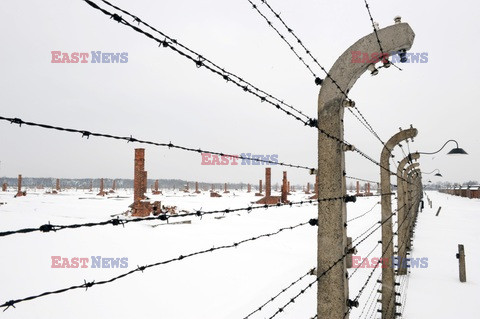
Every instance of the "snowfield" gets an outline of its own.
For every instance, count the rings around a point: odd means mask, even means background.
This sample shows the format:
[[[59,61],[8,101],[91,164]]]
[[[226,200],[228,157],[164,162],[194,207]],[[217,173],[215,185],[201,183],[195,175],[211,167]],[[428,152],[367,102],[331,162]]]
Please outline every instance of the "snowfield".
[[[317,227],[308,225],[286,230],[277,235],[242,244],[237,247],[210,252],[137,272],[108,284],[73,290],[19,303],[0,314],[2,318],[173,318],[191,319],[244,318],[316,265],[316,243]],[[171,222],[190,219],[191,223],[166,225],[164,221],[148,221],[116,226],[111,225],[60,230],[56,232],[19,234],[0,237],[2,256],[0,280],[0,303],[88,282],[106,280],[144,265],[159,262],[209,248],[232,244],[242,240],[306,222],[317,215],[316,204],[305,204],[300,207],[283,207],[198,217],[172,218]],[[479,278],[480,264],[477,235],[480,222],[480,201],[461,198],[429,191],[428,195],[433,201],[433,208],[425,207],[418,220],[412,257],[428,257],[428,268],[414,268],[410,275],[399,280],[407,290],[404,318],[475,318],[475,300],[480,294]],[[64,191],[57,195],[31,190],[26,197],[13,198],[14,191],[0,194],[0,231],[40,226],[49,222],[58,225],[106,221],[126,211],[134,199],[130,189],[102,198],[83,191]],[[173,205],[188,212],[245,207],[259,198],[250,193],[232,190],[221,198],[210,198],[208,191],[198,195],[168,190],[162,195],[148,195],[153,200],[161,200],[163,205]],[[370,212],[348,224],[348,235],[355,238],[380,220],[379,197],[365,197],[347,205],[348,219]],[[281,312],[276,318],[312,318],[316,312],[316,284]],[[359,307],[353,309],[350,318],[375,318],[379,270],[375,271],[359,300]],[[308,276],[249,318],[268,318],[316,278]],[[89,258],[88,268],[52,268],[52,256]],[[128,268],[91,268],[91,256],[106,258],[128,258]],[[350,279],[350,298],[354,299],[373,269],[359,269]],[[459,242],[465,245],[467,268],[467,284],[458,281],[458,262],[455,256]],[[359,246],[357,255],[365,257],[377,244],[382,232],[377,230]],[[306,200],[310,196],[297,191],[288,198],[292,201]],[[380,244],[369,257],[381,257]],[[439,216],[434,217],[439,206],[443,206]]]

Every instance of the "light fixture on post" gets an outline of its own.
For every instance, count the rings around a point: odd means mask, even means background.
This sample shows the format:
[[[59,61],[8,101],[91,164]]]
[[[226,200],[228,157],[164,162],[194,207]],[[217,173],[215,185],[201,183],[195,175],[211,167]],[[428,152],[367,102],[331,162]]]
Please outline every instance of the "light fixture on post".
[[[418,152],[419,154],[432,155],[439,153],[449,142],[454,142],[456,143],[456,147],[451,150],[446,154],[449,155],[468,155],[468,154],[463,148],[459,148],[458,142],[455,140],[448,140],[438,151],[429,153],[430,152]]]
[[[434,171],[428,173],[424,172],[421,173],[424,174],[431,174],[435,172],[435,171],[439,171],[433,176],[443,177],[444,176],[440,173],[439,169],[437,169],[433,170]]]

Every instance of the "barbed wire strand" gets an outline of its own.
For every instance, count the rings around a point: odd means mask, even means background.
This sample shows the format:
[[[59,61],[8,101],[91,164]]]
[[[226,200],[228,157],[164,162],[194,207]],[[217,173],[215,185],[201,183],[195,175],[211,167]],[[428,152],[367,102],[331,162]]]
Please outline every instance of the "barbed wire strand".
[[[113,139],[144,144],[161,147],[165,147],[191,152],[202,154],[203,153],[207,153],[220,156],[227,156],[243,160],[257,161],[259,162],[288,167],[308,170],[311,172],[316,170],[313,168],[300,165],[296,165],[280,162],[275,162],[270,160],[258,159],[254,159],[239,155],[230,155],[227,153],[198,149],[172,144],[174,143],[163,143],[138,139],[131,136],[128,137],[94,132],[86,130],[75,129],[39,123],[27,121],[21,120],[23,119],[0,116],[0,120],[9,122],[12,124],[24,125],[59,131],[82,134],[82,138],[86,137],[87,139],[91,136]]]
[[[368,213],[372,212],[375,207],[380,204],[380,202],[376,202],[374,206],[371,209],[364,213],[360,215],[355,217],[348,220],[347,219],[347,223],[354,221],[368,214]]]
[[[130,23],[117,14],[109,11],[99,6],[91,0],[82,0],[93,8],[105,14],[115,21],[124,25],[139,33],[144,35],[158,43],[160,47],[168,48],[180,55],[194,62],[198,68],[202,67],[221,77],[225,80],[234,84],[245,91],[259,98],[262,102],[266,102],[306,125],[310,126],[317,121],[307,116],[302,112],[289,104],[283,102],[283,100],[276,98],[246,81],[244,81],[242,77],[234,75],[232,72],[227,71],[208,60],[202,55],[188,48],[184,45],[177,45],[179,42],[149,25],[137,16],[117,6],[115,6],[108,1],[102,0],[105,4],[133,18],[133,22],[141,23],[160,35],[166,39],[162,40],[134,25]],[[285,108],[290,109],[299,115],[293,114]],[[306,118],[301,120],[300,116]]]
[[[285,28],[294,38],[299,45],[303,48],[305,52],[325,74],[332,82],[347,100],[350,100],[345,91],[341,88],[337,82],[319,62],[312,54],[310,50],[306,47],[304,43],[286,23],[282,18],[279,13],[275,11],[269,3],[265,0],[260,0],[280,22]],[[267,23],[288,46],[295,55],[305,66],[314,77],[315,79],[315,84],[320,85],[324,81],[316,75],[305,61],[295,50],[293,46],[286,38],[261,11],[256,4],[255,4],[250,0],[246,0],[251,4],[253,8]],[[377,133],[366,119],[359,109],[354,104],[353,108],[359,115],[363,119],[360,119],[349,107],[348,109],[350,113],[356,117],[358,121],[380,141],[384,146],[384,143]]]
[[[174,258],[142,266],[119,275],[107,280],[90,282],[84,281],[84,284],[76,285],[70,287],[51,291],[49,291],[23,298],[8,301],[0,305],[0,308],[6,307],[4,311],[11,307],[15,307],[16,304],[53,294],[58,294],[77,289],[84,288],[88,289],[93,286],[101,285],[110,283],[119,279],[121,279],[137,272],[142,272],[147,269],[186,259],[195,256],[229,248],[235,248],[245,243],[254,241],[262,238],[271,237],[279,234],[286,230],[292,230],[307,225],[315,226],[318,224],[318,220],[314,219],[310,219],[309,221],[298,224],[294,226],[280,228],[279,230],[272,232],[256,236],[236,242],[232,244],[214,247],[187,254]]]
[[[364,284],[359,291],[357,295],[354,299],[354,301],[358,301],[369,282],[373,274],[377,269],[379,267],[375,267],[371,272]],[[391,245],[395,242],[393,242],[395,236],[392,236],[392,237],[389,241],[385,247],[382,252],[382,257],[383,259],[386,252],[390,245]],[[399,225],[398,228],[400,228],[407,219],[408,218],[408,214],[407,214]],[[345,314],[344,313],[344,318],[346,317],[351,310],[351,306],[349,308]],[[385,222],[393,216],[393,214],[392,214],[383,222]],[[409,207],[413,207],[413,202],[412,200],[412,205]],[[392,296],[392,299],[396,297]],[[391,303],[391,299],[390,302],[388,303]]]
[[[295,300],[307,290],[316,282],[318,282],[318,280],[324,276],[331,270],[339,263],[346,258],[346,256],[351,253],[349,252],[357,248],[368,238],[374,233],[377,231],[375,230],[374,230],[361,240],[355,245],[351,245],[353,247],[346,252],[328,268],[323,272],[319,275],[317,273],[317,277],[316,280],[310,283],[307,287],[303,289],[296,295],[292,298],[283,306],[278,309],[269,319],[273,318],[284,311],[286,307],[295,302]],[[390,216],[380,223],[379,227],[380,227],[385,223],[393,216],[394,216],[394,212]]]
[[[373,248],[363,259],[360,265],[358,265],[353,272],[349,275],[348,279],[352,278],[357,271],[364,265],[365,261],[367,261],[370,256],[378,247],[381,243],[381,241],[379,241]]]
[[[361,318],[368,304],[369,307],[366,313],[366,317],[369,314],[371,309],[372,305],[377,304],[377,300],[376,299],[379,293],[377,287],[378,289],[379,284],[378,281],[381,277],[381,272],[378,276],[374,286],[370,293],[369,297],[368,297],[366,302],[365,302],[361,312],[358,318]],[[369,301],[372,295],[373,295],[372,303],[371,301],[369,304]]]
[[[252,6],[252,7],[266,22],[277,34],[287,45],[294,54],[303,64],[315,79],[315,83],[319,85],[321,84],[321,80],[320,80],[312,69],[308,64],[296,51],[293,46],[287,39],[273,24],[260,10],[257,5],[252,2],[251,0],[247,0]],[[261,2],[265,3],[265,0]]]
[[[219,214],[228,214],[243,211],[250,212],[254,210],[265,209],[287,206],[291,207],[299,205],[313,204],[326,201],[334,201],[339,200],[354,201],[355,196],[346,196],[329,198],[313,199],[295,202],[270,204],[262,204],[258,206],[251,206],[238,208],[207,211],[198,210],[193,213],[187,213],[172,215],[168,215],[164,212],[156,216],[141,217],[129,219],[112,219],[100,222],[93,223],[95,222],[81,224],[63,225],[44,224],[39,227],[22,229],[13,231],[6,231],[0,232],[0,237],[3,237],[15,234],[22,234],[34,232],[44,232],[57,231],[65,229],[76,229],[84,227],[88,227],[112,225],[114,226],[123,225],[130,223],[149,221],[155,221],[159,220],[168,222],[169,218],[194,217],[201,217],[206,215]]]
[[[379,46],[382,56],[383,58],[385,55],[385,53],[382,46],[380,39],[378,35],[377,29],[374,22],[371,12],[370,7],[366,0],[364,0],[365,5],[368,12],[369,17]],[[388,63],[384,63],[384,67],[388,67],[390,64],[392,65],[401,71],[402,71],[402,69],[394,64],[394,63],[389,61]]]
[[[242,319],[246,319],[248,318],[254,314],[260,311],[267,305],[272,302],[277,298],[284,293],[303,279],[309,275],[312,275],[315,268],[312,268],[308,270],[308,272],[303,275],[284,288],[278,293],[260,306],[245,317]]]
[[[203,56],[198,56],[198,58],[194,58],[189,54],[181,51],[171,44],[166,41],[158,39],[149,33],[131,24],[117,14],[113,14],[89,0],[83,0],[92,7],[98,10],[118,22],[131,28],[135,31],[144,35],[158,42],[162,46],[167,47],[196,63],[198,67],[205,67],[212,72],[221,76],[224,77],[221,71],[216,70],[209,66],[203,63],[204,59]],[[266,101],[282,111],[300,121],[305,125],[316,128],[327,137],[336,141],[342,145],[347,145],[346,141],[340,139],[334,136],[322,129],[318,127],[318,120],[311,118],[307,121],[302,119],[286,110],[277,103],[272,102],[261,95],[252,91],[249,87],[230,79],[235,84],[244,90],[258,97],[263,101]],[[383,168],[380,164],[367,155],[356,148],[355,151],[373,163]],[[141,21],[141,19],[129,13],[130,17],[135,17],[134,21]],[[384,168],[394,175],[396,174],[385,168]],[[118,10],[123,10],[118,7],[117,6]],[[128,12],[124,10],[121,12]],[[404,177],[398,177],[402,179]]]
[[[373,184],[380,184],[379,182],[375,181],[362,178],[355,177],[346,175],[345,178],[353,180],[361,181]]]

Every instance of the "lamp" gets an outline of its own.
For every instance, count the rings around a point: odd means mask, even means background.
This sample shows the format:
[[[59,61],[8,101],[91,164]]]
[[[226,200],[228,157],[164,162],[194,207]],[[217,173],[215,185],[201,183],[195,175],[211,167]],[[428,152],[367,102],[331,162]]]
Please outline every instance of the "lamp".
[[[435,171],[439,171],[433,176],[443,177],[444,176],[440,173],[439,169],[436,169],[431,172],[426,173],[428,172],[422,172],[422,174],[431,174],[435,172]]]
[[[454,142],[456,143],[456,147],[451,150],[446,154],[449,155],[468,155],[468,154],[463,148],[459,148],[458,142],[455,140],[448,140],[438,151],[429,153],[430,152],[419,152],[417,153],[422,154],[431,155],[439,153],[449,142]]]

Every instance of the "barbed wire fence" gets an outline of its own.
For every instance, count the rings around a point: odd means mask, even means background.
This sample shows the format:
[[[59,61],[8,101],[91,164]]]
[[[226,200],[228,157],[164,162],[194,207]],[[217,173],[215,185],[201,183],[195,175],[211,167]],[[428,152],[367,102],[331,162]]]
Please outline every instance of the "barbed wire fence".
[[[344,146],[351,146],[351,144],[319,128],[317,119],[308,116],[299,109],[257,87],[242,77],[217,65],[209,59],[189,48],[176,39],[153,27],[137,16],[105,0],[99,0],[105,5],[119,13],[111,12],[91,0],[82,0],[90,6],[108,16],[115,21],[157,42],[160,47],[167,48],[193,62],[197,68],[203,68],[219,76],[224,80],[235,85],[247,93],[253,95],[306,126],[315,128],[328,138]],[[115,226],[148,221],[161,221],[168,223],[171,218],[192,217],[202,218],[207,215],[224,214],[272,209],[286,206],[295,208],[305,205],[314,205],[322,202],[333,201],[356,202],[356,196],[346,194],[343,196],[284,203],[207,211],[198,210],[193,213],[173,215],[162,212],[157,216],[138,218],[111,219],[100,222],[65,225],[45,224],[40,226],[0,232],[0,237],[38,232],[46,233],[69,229],[76,229],[110,225]],[[352,108],[347,108],[354,117],[385,147],[385,142],[343,90],[280,15],[266,0],[259,1],[280,23],[280,27],[276,27],[259,6],[251,0],[247,0],[254,9],[286,44],[313,77],[315,85],[322,85],[323,81],[313,69],[315,65],[324,73],[351,104]],[[73,290],[90,288],[94,286],[107,284],[145,270],[220,250],[230,249],[262,239],[275,237],[288,230],[295,230],[307,225],[318,226],[318,219],[312,218],[301,223],[227,244],[183,254],[177,257],[141,266],[107,280],[90,281],[64,288],[44,292],[26,297],[9,300],[0,305],[5,310],[15,308],[17,304],[55,294],[61,294]],[[320,274],[314,267],[310,269],[252,311],[244,319],[262,312],[268,304],[273,303],[279,296],[287,294],[297,287],[302,281],[310,276],[316,277],[290,296],[288,302],[282,305],[271,315],[261,314],[274,318],[284,312],[312,287],[318,284],[319,280],[347,258],[351,258],[352,253],[374,235],[388,221],[397,215],[398,210],[406,208],[407,203],[385,219],[376,222],[352,239],[352,247],[345,247],[345,253]],[[15,117],[0,116],[0,120],[13,124],[31,126],[60,132],[81,134],[82,138],[98,137],[198,153],[208,153],[223,156],[228,153],[191,148],[170,143],[150,141],[124,136],[93,132],[83,129],[77,129],[23,120]],[[364,303],[360,316],[375,316],[377,289],[379,283],[377,278]],[[361,298],[379,267],[374,267],[353,299],[348,299],[349,305],[344,317],[348,316],[353,307],[358,307]],[[402,307],[401,314],[405,305],[409,276],[403,276],[398,284],[394,303]],[[383,166],[371,156],[356,147],[352,150],[370,162],[411,186],[411,181]],[[312,174],[316,172],[316,167],[259,159],[260,162],[305,170]],[[368,3],[364,0],[382,55],[384,51]],[[352,222],[369,215],[379,203],[377,201],[371,209],[346,221],[345,228]],[[345,173],[344,178],[371,183],[380,183],[368,179],[355,177]],[[375,245],[367,250],[366,259],[377,251],[381,241],[377,241]],[[396,222],[397,230],[410,218],[413,203],[401,223]],[[279,28],[283,27],[294,40],[292,43]],[[383,250],[382,257],[389,246],[394,244],[393,237]],[[359,272],[359,267],[346,277],[350,279]],[[390,192],[371,196],[390,196],[396,194]],[[133,22],[128,22],[120,14],[128,16]],[[403,238],[398,248],[406,244],[406,238]],[[386,69],[392,62],[388,61],[383,61]],[[295,43],[300,46],[302,50],[295,50]],[[307,62],[307,58],[313,61],[313,67]],[[403,148],[400,144],[401,152],[407,157]],[[407,139],[408,154],[410,146]],[[397,303],[397,295],[401,301]],[[247,159],[240,156],[236,156],[241,159]],[[318,318],[316,313],[312,318]]]

